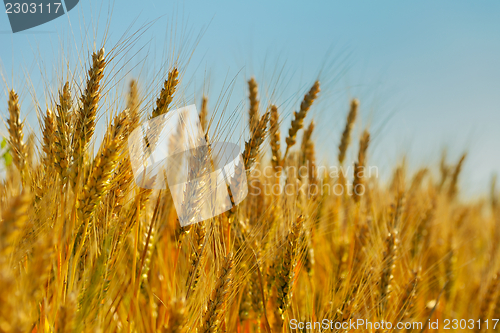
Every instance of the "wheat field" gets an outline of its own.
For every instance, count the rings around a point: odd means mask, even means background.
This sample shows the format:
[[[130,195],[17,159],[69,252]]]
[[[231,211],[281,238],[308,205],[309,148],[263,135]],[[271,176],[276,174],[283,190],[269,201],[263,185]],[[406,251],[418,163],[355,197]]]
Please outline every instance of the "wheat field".
[[[99,107],[110,91],[102,87],[111,60],[101,48],[88,61],[82,87],[68,82],[48,94],[55,98],[40,119],[42,131],[38,141],[24,127],[24,115],[15,86],[8,89],[8,105],[0,106],[8,129],[4,158],[5,175],[0,184],[0,332],[399,332],[500,331],[495,319],[500,317],[500,280],[498,258],[500,210],[494,183],[489,199],[462,199],[458,180],[467,155],[456,161],[448,161],[444,154],[439,168],[424,168],[411,175],[405,163],[393,167],[392,181],[386,183],[368,174],[371,146],[369,127],[357,138],[352,128],[359,121],[362,100],[353,99],[345,108],[344,129],[339,135],[335,168],[353,168],[353,177],[340,173],[335,177],[319,164],[314,143],[315,120],[310,114],[321,94],[321,81],[314,82],[296,107],[291,124],[283,122],[283,112],[278,105],[261,103],[258,78],[249,79],[243,156],[250,191],[244,201],[224,214],[181,228],[169,190],[146,190],[136,186],[126,145],[129,134],[146,120],[169,113],[182,86],[181,73],[172,66],[162,88],[154,94],[141,95],[140,82],[133,80],[128,84],[126,108],[111,115],[101,144],[92,151],[98,118],[106,111]],[[208,106],[209,95],[198,100],[201,126],[207,134],[211,125],[219,120]],[[348,160],[348,150],[357,148],[355,161]],[[145,107],[143,101],[150,101],[153,107]]]

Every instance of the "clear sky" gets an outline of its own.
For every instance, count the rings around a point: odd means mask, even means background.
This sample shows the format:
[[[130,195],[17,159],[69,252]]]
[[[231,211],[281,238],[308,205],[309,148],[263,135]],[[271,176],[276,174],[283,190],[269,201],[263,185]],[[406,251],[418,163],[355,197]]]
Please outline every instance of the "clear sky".
[[[409,164],[414,167],[430,163],[437,164],[442,149],[448,146],[450,159],[455,162],[466,149],[469,154],[461,184],[472,193],[487,192],[491,175],[500,170],[500,0],[463,1],[391,1],[387,0],[347,1],[140,1],[118,0],[89,1],[81,0],[78,6],[66,16],[23,33],[11,34],[6,13],[0,13],[0,61],[7,83],[28,96],[23,102],[24,111],[29,113],[28,122],[35,124],[35,112],[30,110],[30,91],[40,94],[45,84],[56,90],[58,82],[46,73],[61,72],[56,61],[61,59],[61,45],[75,56],[87,57],[84,45],[101,42],[105,27],[109,28],[107,49],[113,46],[132,24],[132,33],[146,23],[156,20],[123,55],[128,59],[121,76],[138,76],[149,92],[146,77],[160,84],[173,46],[180,47],[186,35],[193,42],[199,33],[204,32],[185,71],[186,99],[199,101],[200,92],[209,90],[213,109],[224,84],[235,78],[234,90],[230,98],[229,113],[239,108],[239,117],[245,119],[246,80],[253,74],[261,85],[262,100],[279,104],[286,116],[299,106],[301,96],[318,76],[324,83],[321,101],[310,115],[318,124],[316,138],[322,155],[335,156],[350,98],[357,97],[361,102],[361,121],[356,128],[357,136],[366,125],[370,127],[374,137],[370,158],[385,174],[403,156],[407,156]],[[6,116],[6,100],[4,92],[0,97],[0,114]],[[172,43],[171,27],[177,32]],[[111,5],[113,12],[110,19],[108,13]],[[185,52],[193,50],[186,45]]]

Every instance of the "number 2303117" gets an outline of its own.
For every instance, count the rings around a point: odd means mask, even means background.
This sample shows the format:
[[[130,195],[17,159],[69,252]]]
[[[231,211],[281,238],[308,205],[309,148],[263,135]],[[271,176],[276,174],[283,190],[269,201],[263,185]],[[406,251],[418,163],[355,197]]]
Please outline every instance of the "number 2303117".
[[[62,10],[61,5],[63,3],[50,3],[46,4],[38,3],[29,3],[25,2],[25,3],[5,3],[6,9],[6,14],[25,14],[29,13],[33,14],[38,13],[57,13]]]

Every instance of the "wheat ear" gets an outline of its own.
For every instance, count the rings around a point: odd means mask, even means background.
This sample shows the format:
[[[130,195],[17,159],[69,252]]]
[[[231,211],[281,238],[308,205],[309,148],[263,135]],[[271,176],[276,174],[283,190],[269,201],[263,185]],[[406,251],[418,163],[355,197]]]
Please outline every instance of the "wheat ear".
[[[284,313],[289,306],[293,291],[293,283],[295,276],[295,267],[297,263],[297,256],[299,248],[299,241],[303,228],[304,218],[301,214],[291,228],[283,244],[282,254],[280,257],[275,279],[275,283],[277,292],[277,303],[279,316],[283,319]]]
[[[26,144],[26,162],[28,169],[32,169],[34,161],[35,156],[36,144],[36,137],[35,135],[31,130],[28,135],[28,138]]]
[[[495,301],[493,313],[491,318],[500,318],[500,292],[499,292],[496,297],[496,301]]]
[[[310,108],[317,96],[320,91],[320,85],[319,81],[316,81],[305,96],[301,103],[299,112],[294,112],[294,118],[291,124],[286,142],[287,144],[283,160],[285,160],[291,147],[296,143],[296,136],[298,132],[303,126],[303,122]]]
[[[316,165],[315,150],[314,142],[311,139],[313,131],[314,131],[315,125],[312,120],[308,128],[304,132],[304,134],[301,146],[301,156],[302,154],[301,161],[302,165],[306,165],[307,166],[309,186],[309,195],[311,190],[311,185],[316,185],[317,175]]]
[[[495,298],[498,294],[500,283],[500,277],[497,272],[492,278],[489,283],[483,298],[480,304],[479,320],[483,321],[489,318],[492,308],[495,304]],[[476,327],[476,333],[481,331],[480,327]]]
[[[128,117],[129,119],[127,128],[127,132],[130,133],[139,126],[140,120],[140,101],[139,94],[138,85],[136,80],[131,80],[129,87],[129,92],[127,96],[127,101]]]
[[[0,257],[5,256],[7,259],[9,255],[13,250],[17,240],[22,230],[29,218],[28,211],[30,203],[30,198],[29,193],[25,191],[19,195],[10,200],[9,204],[4,211],[2,211],[0,226]]]
[[[417,221],[416,230],[413,236],[412,243],[411,254],[412,258],[416,257],[422,250],[423,243],[426,237],[430,232],[429,228],[434,217],[436,206],[435,200],[433,201],[431,206],[425,213],[421,221]]]
[[[208,128],[208,100],[206,96],[203,96],[202,99],[202,103],[199,117],[200,119],[200,124],[204,133],[206,133]]]
[[[243,158],[246,170],[249,170],[254,164],[261,147],[266,135],[267,124],[269,120],[270,114],[269,112],[266,112],[261,118],[258,124],[253,132],[249,141],[245,142],[245,149],[243,153]]]
[[[179,82],[177,78],[179,74],[178,69],[174,67],[168,74],[168,76],[161,91],[159,96],[156,101],[156,106],[153,110],[149,118],[152,119],[165,114],[170,110],[170,105],[172,102]],[[153,152],[158,139],[158,135],[160,132],[162,123],[157,121],[154,126],[147,129],[145,139],[144,137],[145,143],[149,153]]]
[[[133,179],[133,174],[129,156],[126,154],[125,158],[119,162],[113,177],[113,185],[108,199],[108,203],[110,207],[111,216],[115,217],[122,208],[131,183]],[[127,143],[130,133],[138,127],[140,123],[140,103],[137,82],[132,80],[129,86],[129,92],[127,98],[127,107],[126,114],[128,119],[126,128],[123,134],[123,140]]]
[[[182,202],[180,211],[182,211],[185,215],[185,225],[195,223],[201,219],[200,214],[203,200],[204,200],[203,194],[206,192],[209,182],[192,182],[188,183],[183,192],[184,194],[184,199]],[[200,146],[199,149],[192,150],[187,162],[192,166],[189,171],[189,175],[190,179],[197,179],[208,172],[210,169],[210,146]],[[181,229],[182,231],[186,229]]]
[[[45,166],[51,166],[55,160],[55,148],[53,144],[54,143],[56,127],[56,122],[54,114],[50,109],[47,109],[46,115],[44,117],[44,124],[43,133],[42,138],[43,136],[43,142],[42,149],[45,154],[44,160],[46,161]]]
[[[68,176],[68,169],[70,165],[71,146],[70,145],[71,132],[72,128],[70,111],[72,106],[71,92],[67,81],[63,88],[59,93],[59,103],[56,107],[56,114],[55,116],[56,120],[55,143],[54,148],[55,152],[54,159],[55,157],[54,165],[64,183]]]
[[[494,175],[492,178],[490,186],[490,202],[492,210],[493,211],[495,212],[497,209],[499,201],[499,197],[497,191],[497,175]]]
[[[177,68],[173,68],[168,74],[167,80],[165,80],[164,85],[158,98],[156,102],[156,107],[153,111],[151,117],[152,118],[162,115],[168,112],[171,103],[175,94],[178,83],[178,77],[179,73]]]
[[[358,160],[355,164],[354,170],[353,191],[353,198],[356,202],[360,202],[359,201],[363,192],[360,188],[364,186],[365,171],[366,163],[366,156],[370,138],[369,131],[365,130],[362,135],[359,147]]]
[[[461,170],[467,154],[463,154],[458,162],[452,175],[451,181],[450,183],[448,195],[449,199],[454,199],[456,196],[457,191],[458,187],[458,179],[461,172]]]
[[[100,84],[103,77],[104,68],[106,64],[104,54],[104,50],[102,47],[97,53],[93,53],[92,58],[92,65],[88,72],[88,77],[85,90],[80,99],[81,103],[82,104],[77,113],[77,117],[75,127],[75,132],[74,136],[76,153],[80,156],[87,147],[95,131],[95,123],[98,105],[101,96],[100,91]]]
[[[447,165],[446,160],[446,150],[442,152],[442,154],[440,162],[440,169],[441,179],[438,185],[438,191],[441,191],[444,185],[449,177],[450,169],[449,165]]]
[[[311,138],[313,132],[315,127],[314,121],[311,121],[311,122],[307,128],[304,132],[302,139],[301,148],[301,159],[300,161],[301,165],[305,165],[307,162],[307,151],[312,143]]]
[[[259,105],[260,103],[258,99],[258,87],[257,83],[253,77],[248,81],[250,106],[249,111],[249,125],[250,133],[253,133],[258,125],[260,116],[259,115]]]
[[[407,320],[413,318],[415,310],[415,307],[417,299],[417,288],[420,282],[420,277],[418,271],[414,271],[410,280],[407,284],[403,290],[404,290],[401,300],[400,305],[400,309],[402,309],[401,317],[401,321]]]
[[[102,48],[96,53],[94,52],[92,56],[92,65],[88,72],[88,76],[85,90],[80,99],[81,105],[76,114],[76,118],[75,129],[73,137],[72,154],[73,152],[73,163],[71,173],[71,179],[74,187],[78,184],[81,172],[80,170],[82,166],[84,156],[95,130],[95,124],[98,105],[101,96],[100,85],[106,63],[104,53],[104,48]]]
[[[193,293],[196,289],[201,273],[201,264],[203,256],[206,233],[205,222],[200,222],[194,226],[195,229],[193,234],[194,242],[194,247],[191,254],[190,259],[190,266],[186,283],[188,290],[189,295]]]
[[[9,113],[9,117],[7,121],[9,136],[9,142],[13,153],[12,156],[12,160],[14,164],[17,168],[21,174],[23,181],[24,181],[27,174],[27,167],[26,163],[27,157],[27,149],[25,144],[23,141],[23,124],[20,120],[20,113],[19,98],[17,94],[14,90],[9,91],[8,109]]]
[[[359,104],[359,102],[356,98],[351,101],[350,109],[347,118],[346,124],[342,135],[341,140],[339,147],[339,154],[338,158],[339,160],[339,164],[342,165],[344,161],[347,149],[350,143],[352,129],[354,125],[357,115]]]
[[[380,280],[380,303],[381,313],[385,313],[388,303],[392,289],[393,272],[395,268],[395,262],[396,264],[398,246],[399,242],[398,235],[398,231],[395,229],[388,233],[385,242],[386,248],[383,255],[382,272]]]
[[[264,309],[264,301],[261,292],[259,282],[260,269],[257,264],[253,269],[251,273],[249,284],[249,290],[251,305],[258,319],[262,316]]]
[[[250,312],[252,308],[250,285],[249,281],[244,288],[240,288],[241,292],[241,297],[239,303],[238,313],[238,317],[240,322],[244,322],[245,320],[249,319],[250,315]]]
[[[451,232],[448,237],[448,252],[446,255],[444,263],[445,271],[445,275],[447,279],[448,283],[446,285],[444,289],[444,295],[446,300],[450,302],[452,298],[454,289],[456,282],[456,278],[455,274],[456,268],[455,266],[457,259],[455,251],[453,244],[453,238]]]
[[[279,126],[279,115],[277,106],[271,104],[270,113],[270,143],[272,156],[271,163],[276,170],[281,163],[280,133]]]
[[[100,202],[104,193],[108,190],[110,186],[109,182],[111,178],[113,170],[118,162],[125,143],[123,139],[122,135],[127,123],[126,112],[121,112],[114,120],[114,124],[109,128],[98,154],[94,161],[92,170],[80,196],[77,213],[81,221],[88,221],[93,215],[96,207]]]
[[[169,309],[170,309],[169,314],[168,329],[163,332],[178,333],[182,333],[186,332],[187,312],[186,301],[183,299],[176,299],[171,302]]]
[[[233,263],[232,252],[225,259],[225,261],[221,269],[215,286],[212,292],[212,296],[209,300],[202,320],[202,324],[199,330],[202,333],[213,333],[221,331],[221,323],[223,320],[224,313],[223,311],[228,298],[228,294],[232,284],[232,279]]]

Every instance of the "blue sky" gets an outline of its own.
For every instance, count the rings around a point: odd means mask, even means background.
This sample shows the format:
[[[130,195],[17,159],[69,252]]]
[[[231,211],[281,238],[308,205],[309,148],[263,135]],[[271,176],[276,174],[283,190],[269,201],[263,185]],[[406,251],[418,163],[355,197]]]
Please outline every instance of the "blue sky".
[[[199,32],[204,32],[185,71],[184,79],[186,100],[199,102],[199,96],[209,88],[212,109],[224,85],[235,79],[234,89],[229,100],[228,114],[239,109],[239,117],[245,120],[246,100],[246,80],[253,74],[261,85],[262,100],[278,103],[287,117],[299,106],[301,96],[318,76],[324,83],[321,100],[309,117],[318,123],[316,137],[321,155],[334,157],[350,99],[355,96],[361,100],[361,121],[356,128],[356,135],[369,126],[374,138],[370,157],[373,164],[379,165],[382,174],[389,174],[391,166],[406,155],[411,166],[437,164],[442,148],[448,147],[450,159],[455,162],[466,149],[469,153],[461,185],[471,193],[486,192],[492,174],[500,171],[500,2],[495,0],[469,1],[427,1],[409,2],[382,0],[374,1],[138,1],[118,0],[114,2],[81,0],[78,6],[66,16],[24,33],[11,34],[6,14],[0,12],[0,58],[7,82],[24,94],[23,107],[29,114],[27,119],[34,127],[36,116],[30,105],[30,92],[35,91],[39,97],[45,85],[55,90],[59,82],[49,73],[62,71],[56,67],[62,44],[70,56],[70,67],[87,56],[85,45],[100,44],[106,26],[110,30],[106,48],[110,49],[132,24],[131,31],[135,31],[148,21],[156,20],[127,51],[124,58],[129,59],[119,77],[139,77],[146,91],[154,91],[166,70],[172,45],[179,46],[186,35],[194,41]],[[0,97],[0,113],[5,116],[6,102],[4,92]],[[170,44],[172,27],[177,27],[174,42]],[[356,154],[354,148],[350,155],[352,160]],[[110,5],[114,13],[108,16]]]

